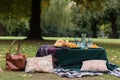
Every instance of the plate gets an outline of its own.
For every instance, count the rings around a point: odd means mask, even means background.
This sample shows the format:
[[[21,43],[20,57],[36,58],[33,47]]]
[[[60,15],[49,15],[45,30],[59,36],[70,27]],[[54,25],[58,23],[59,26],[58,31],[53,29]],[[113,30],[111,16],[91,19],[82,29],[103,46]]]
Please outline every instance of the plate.
[[[93,47],[88,47],[88,49],[99,49],[103,47],[91,48]]]
[[[69,49],[80,49],[80,47],[76,47],[74,48],[75,47]]]
[[[54,46],[52,47],[59,48],[63,48],[60,46]]]

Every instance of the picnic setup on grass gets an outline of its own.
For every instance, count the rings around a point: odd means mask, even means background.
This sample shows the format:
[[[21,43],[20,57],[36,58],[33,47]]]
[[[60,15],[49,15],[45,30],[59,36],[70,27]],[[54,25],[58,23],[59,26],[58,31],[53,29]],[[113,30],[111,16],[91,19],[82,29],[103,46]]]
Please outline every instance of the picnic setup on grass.
[[[81,42],[78,42],[78,37],[76,37],[74,42],[70,42],[69,40],[65,40],[61,39],[56,40],[54,44],[53,45],[47,44],[49,45],[40,45],[40,46],[36,52],[36,56],[32,57],[26,57],[23,54],[19,53],[20,44],[18,44],[18,49],[17,54],[13,55],[14,54],[10,54],[10,50],[8,54],[6,54],[6,70],[16,71],[23,70],[27,73],[41,72],[50,73],[54,73],[62,77],[75,78],[77,78],[87,76],[100,76],[106,74],[113,75],[117,77],[120,77],[120,67],[112,63],[110,63],[107,57],[105,48],[102,47],[92,42],[91,38],[88,39],[88,41],[85,40],[86,36],[86,34],[82,34],[81,37]]]

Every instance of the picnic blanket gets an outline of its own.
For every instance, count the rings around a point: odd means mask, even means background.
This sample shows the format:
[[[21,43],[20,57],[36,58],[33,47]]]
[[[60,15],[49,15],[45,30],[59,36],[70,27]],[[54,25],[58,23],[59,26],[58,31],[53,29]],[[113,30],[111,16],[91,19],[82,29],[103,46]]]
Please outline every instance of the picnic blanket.
[[[83,71],[79,72],[75,71],[72,71],[68,69],[59,68],[55,68],[57,69],[54,69],[54,72],[58,75],[62,77],[75,78],[77,78],[87,76],[100,76],[106,74],[113,75],[120,78],[120,68],[117,68],[112,71],[110,70],[106,73],[99,72],[95,72],[85,71],[87,72]]]
[[[55,59],[55,61],[53,61],[54,65],[54,72],[58,75],[64,77],[74,78],[86,76],[99,76],[105,74],[113,75],[119,77],[120,77],[120,69],[117,65],[113,64],[110,63],[107,58],[106,54],[105,49],[100,49],[102,50],[98,51],[97,50],[98,49],[94,50],[87,51],[89,52],[85,54],[85,52],[84,52],[85,50],[79,51],[83,53],[76,55],[77,54],[79,50],[78,51],[73,49],[68,49],[70,50],[63,48],[56,48],[50,45],[43,45],[39,47],[37,53],[36,52],[36,57],[40,57],[45,56],[49,54],[52,54]],[[100,59],[107,60],[107,64],[106,64],[108,68],[109,69],[107,73],[97,72],[92,72],[88,71],[86,72],[84,71],[80,71],[80,69],[82,65],[82,60],[89,59],[87,60],[92,59],[97,59],[95,58]],[[76,52],[74,54],[69,52],[71,52],[71,50]],[[76,59],[71,59],[72,57],[76,57]],[[92,57],[90,53],[93,53],[93,55]],[[78,58],[78,56],[80,56],[83,58]],[[96,50],[97,51],[97,52],[96,54]],[[79,62],[79,66],[78,64]],[[84,55],[81,55],[82,54]]]

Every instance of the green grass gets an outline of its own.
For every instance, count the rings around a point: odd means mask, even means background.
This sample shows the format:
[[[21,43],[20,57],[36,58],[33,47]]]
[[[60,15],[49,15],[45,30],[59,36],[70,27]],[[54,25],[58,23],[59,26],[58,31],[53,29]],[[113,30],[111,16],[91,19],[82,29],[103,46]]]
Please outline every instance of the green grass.
[[[85,77],[81,78],[76,78],[72,79],[68,78],[64,78],[56,75],[57,74],[41,73],[25,73],[24,71],[20,72],[19,71],[15,72],[11,72],[3,70],[5,71],[1,72],[0,73],[0,80],[118,80],[120,79],[114,76],[111,76],[106,74],[102,76]],[[120,65],[120,39],[116,40],[118,39],[111,39],[113,40],[105,39],[93,39],[94,43],[95,43],[100,46],[104,47],[106,50],[109,62],[111,62],[117,64],[119,67]],[[20,37],[21,43],[21,49],[20,51],[28,57],[34,57],[36,54],[36,52],[39,46],[45,44],[52,44],[56,41],[23,41]],[[9,48],[10,48],[10,44],[12,41],[13,40],[8,38],[7,40],[0,40],[0,67],[3,69],[5,69],[5,55]],[[15,53],[16,51],[17,44],[15,44],[12,49],[12,53]],[[59,38],[53,38],[55,39],[49,38],[45,38],[48,40],[55,40]],[[73,40],[75,39],[69,38],[69,40]],[[17,36],[16,39],[18,39]]]

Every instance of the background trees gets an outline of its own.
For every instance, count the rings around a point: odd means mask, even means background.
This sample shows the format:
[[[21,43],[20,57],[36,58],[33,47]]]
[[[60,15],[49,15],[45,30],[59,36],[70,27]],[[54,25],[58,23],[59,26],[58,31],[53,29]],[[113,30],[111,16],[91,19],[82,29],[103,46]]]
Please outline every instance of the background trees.
[[[45,11],[47,12],[42,14],[42,18],[43,22],[42,23],[43,25],[42,26],[43,32],[45,35],[46,31],[50,34],[52,35],[50,36],[66,36],[69,34],[65,33],[70,30],[73,30],[71,29],[75,26],[74,25],[72,22],[73,17],[72,14],[72,8],[71,10],[72,6],[76,5],[73,3],[75,2],[70,2],[70,0],[50,0],[50,4],[47,11]]]
[[[119,0],[26,0],[28,1],[20,0],[0,0],[1,1],[0,6],[0,30],[4,30],[0,33],[0,35],[7,35],[24,36],[28,36],[28,39],[42,39],[42,36],[73,36],[71,37],[75,36],[76,33],[79,34],[82,32],[86,32],[90,33],[89,37],[90,36],[97,38],[98,37],[102,35],[100,34],[107,36],[108,34],[110,38],[118,38],[120,33],[120,21],[119,23],[120,17],[120,7]]]
[[[67,0],[59,1],[55,0],[51,0],[51,2],[48,9],[48,12],[46,12],[46,16],[49,16],[49,18],[47,18],[45,17],[46,22],[48,25],[46,26],[50,26],[49,25],[53,27],[53,26],[57,27],[60,31],[58,31],[56,28],[57,33],[61,31],[64,35],[71,36],[69,35],[75,36],[75,33],[80,34],[82,32],[87,32],[91,33],[91,36],[96,38],[97,36],[97,25],[99,24],[100,20],[101,14],[103,14],[102,12],[104,9],[104,5],[102,4],[106,1],[104,0],[99,0],[95,1],[87,0],[73,0],[77,2],[77,3]],[[71,5],[73,2],[73,4],[69,10],[70,11],[65,11],[67,5],[68,7],[70,3]],[[63,3],[59,6],[58,4],[60,4],[60,2]],[[68,21],[68,24],[64,22]],[[68,1],[66,4],[65,1]],[[69,19],[69,21],[67,20],[65,19]],[[70,29],[71,30],[68,30],[66,29]],[[65,26],[67,25],[68,27]],[[99,3],[99,7],[98,5]],[[64,31],[64,33],[62,32]],[[60,9],[62,10],[59,10]],[[61,12],[63,13],[60,13]],[[47,28],[46,29],[47,31]],[[71,33],[72,32],[74,33]],[[66,30],[66,32],[65,31]]]
[[[31,14],[31,10],[30,8],[31,4],[30,1],[32,0],[25,0],[27,1],[21,0],[0,0],[1,4],[0,2],[0,25],[1,23],[0,29],[2,25],[3,26],[5,30],[5,33],[4,31],[3,35],[10,36],[14,35],[19,36],[26,36],[28,34],[29,26],[28,20],[29,20]]]
[[[119,22],[120,23],[118,20],[120,20],[120,6],[119,2],[120,2],[119,0],[108,0],[106,3],[105,9],[104,14],[105,12],[104,17],[104,21],[107,21],[111,23],[111,27],[110,25],[111,29],[110,38],[118,38],[119,36],[118,31],[120,31],[119,27],[120,28]]]

